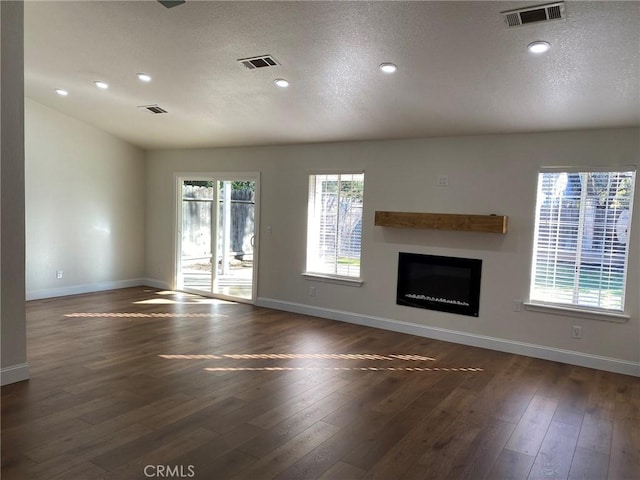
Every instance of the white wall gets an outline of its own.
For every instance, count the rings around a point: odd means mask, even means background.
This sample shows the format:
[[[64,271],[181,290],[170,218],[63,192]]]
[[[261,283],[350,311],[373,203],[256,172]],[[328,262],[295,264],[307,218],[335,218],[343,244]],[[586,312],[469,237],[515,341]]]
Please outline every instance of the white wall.
[[[29,375],[26,353],[25,284],[25,274],[24,270],[25,254],[24,242],[25,232],[24,170],[25,166],[24,146],[23,71],[23,2],[0,2],[1,62],[1,86],[0,90],[1,116],[1,212],[0,293],[1,297],[0,310],[0,332],[1,342],[0,381],[2,385],[27,379]]]
[[[161,284],[173,285],[174,172],[261,171],[262,179],[259,280],[258,294],[261,304],[479,345],[640,375],[639,264],[640,194],[636,195],[631,245],[627,312],[632,318],[623,324],[530,311],[512,312],[512,300],[526,300],[528,292],[537,174],[538,166],[592,165],[636,165],[640,156],[640,136],[638,128],[567,132],[272,147],[154,151],[147,156],[146,239],[146,275]],[[365,283],[362,288],[302,280],[305,258],[307,176],[312,169],[365,169],[365,199],[362,270]],[[480,316],[475,318],[395,305],[397,255],[399,251],[478,258],[483,259]],[[499,214],[509,215],[509,231],[506,235],[380,228],[373,225],[374,210],[389,210],[458,213]],[[583,340],[571,339],[571,325],[583,326]],[[449,187],[435,186],[438,174],[449,174]],[[316,297],[308,296],[310,285],[316,286]],[[268,225],[273,234],[266,236]]]
[[[26,188],[26,282],[28,299],[65,295],[138,284],[144,273],[144,198],[145,180],[143,151],[97,129],[26,98],[25,102]],[[63,279],[56,279],[56,270],[63,270]]]

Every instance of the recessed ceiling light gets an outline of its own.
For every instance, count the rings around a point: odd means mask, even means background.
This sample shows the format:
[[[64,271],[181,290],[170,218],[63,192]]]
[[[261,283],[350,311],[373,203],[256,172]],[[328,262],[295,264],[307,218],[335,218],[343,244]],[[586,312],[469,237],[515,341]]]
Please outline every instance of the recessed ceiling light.
[[[63,96],[67,96],[69,92],[63,89],[55,89],[55,91],[58,95]]]
[[[291,84],[285,79],[280,78],[274,80],[275,85],[279,86],[277,87],[285,88],[289,86]]]
[[[397,71],[397,67],[395,64],[391,63],[381,63],[379,67],[382,72],[389,74],[394,73]]]
[[[149,75],[144,73],[137,73],[137,76],[140,81],[145,82],[150,82],[152,79],[153,78]]]
[[[97,87],[101,89],[108,89],[109,87],[109,86],[106,82],[100,81],[95,81],[94,83],[96,86]]]
[[[530,43],[527,48],[531,53],[538,54],[547,52],[550,48],[551,47],[549,43],[544,41],[537,41]]]

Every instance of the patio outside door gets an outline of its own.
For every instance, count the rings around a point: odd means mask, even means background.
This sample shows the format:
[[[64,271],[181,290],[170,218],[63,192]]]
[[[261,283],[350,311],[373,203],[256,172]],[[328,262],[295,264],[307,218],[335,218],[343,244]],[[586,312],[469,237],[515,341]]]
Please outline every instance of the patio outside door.
[[[179,290],[245,302],[253,302],[255,298],[255,288],[257,252],[256,238],[258,186],[257,174],[243,175],[214,175],[210,177],[188,176],[178,178],[180,204],[178,226],[179,245],[176,286]]]

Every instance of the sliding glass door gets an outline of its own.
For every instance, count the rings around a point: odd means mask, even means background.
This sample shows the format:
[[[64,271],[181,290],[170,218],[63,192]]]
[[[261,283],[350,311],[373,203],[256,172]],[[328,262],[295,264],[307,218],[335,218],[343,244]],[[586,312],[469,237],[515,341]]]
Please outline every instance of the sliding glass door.
[[[178,179],[179,201],[179,213],[177,238],[178,242],[176,288],[185,291],[246,302],[253,302],[255,298],[255,288],[257,251],[256,236],[258,216],[258,174],[225,174],[206,176],[183,176]]]
[[[252,300],[254,268],[255,238],[256,182],[243,180],[218,180],[217,185],[218,198],[217,205],[218,210],[216,234],[217,250],[217,268],[214,276],[213,293],[215,294]]]

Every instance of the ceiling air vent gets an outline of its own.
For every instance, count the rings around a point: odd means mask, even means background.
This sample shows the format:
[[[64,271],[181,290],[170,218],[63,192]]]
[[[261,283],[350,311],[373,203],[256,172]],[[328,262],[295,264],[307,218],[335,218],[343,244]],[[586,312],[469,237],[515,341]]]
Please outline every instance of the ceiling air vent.
[[[508,27],[514,27],[534,23],[544,22],[554,20],[565,19],[565,13],[564,2],[558,2],[556,3],[536,6],[501,12]]]
[[[146,109],[148,111],[153,114],[159,114],[168,113],[167,111],[157,105],[146,105],[142,106],[138,106],[138,108]]]
[[[245,66],[246,68],[251,70],[260,68],[271,67],[279,65],[279,63],[270,55],[261,55],[261,56],[239,59],[237,61]]]
[[[161,4],[167,8],[172,8],[176,6],[181,5],[185,3],[185,0],[158,0]]]

